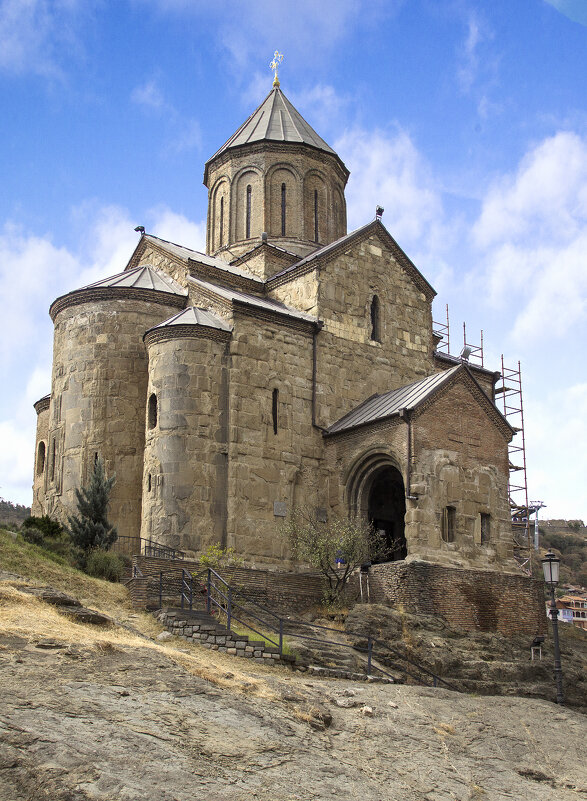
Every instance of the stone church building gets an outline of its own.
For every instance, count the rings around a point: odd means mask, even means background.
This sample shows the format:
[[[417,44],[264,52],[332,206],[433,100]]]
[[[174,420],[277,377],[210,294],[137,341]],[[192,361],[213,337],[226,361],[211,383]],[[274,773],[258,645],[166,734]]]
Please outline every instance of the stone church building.
[[[209,192],[206,254],[144,233],[122,272],[57,298],[49,309],[55,328],[51,394],[38,401],[33,514],[47,513],[62,519],[76,507],[74,490],[87,482],[96,458],[103,458],[108,475],[116,474],[109,514],[122,539],[142,537],[195,554],[214,542],[235,548],[251,564],[277,567],[287,565],[288,551],[278,527],[293,506],[309,506],[324,516],[358,514],[370,519],[392,545],[391,561],[515,574],[508,494],[508,443],[515,433],[494,404],[495,373],[438,352],[431,311],[435,291],[377,217],[348,234],[344,190],[350,171],[292,105],[276,83],[264,102],[205,164],[204,183]]]

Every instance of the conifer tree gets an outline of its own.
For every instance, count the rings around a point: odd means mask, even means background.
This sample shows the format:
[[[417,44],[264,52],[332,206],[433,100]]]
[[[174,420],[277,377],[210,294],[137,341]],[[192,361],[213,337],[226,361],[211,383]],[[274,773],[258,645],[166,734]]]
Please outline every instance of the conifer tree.
[[[105,476],[103,462],[99,457],[95,462],[94,469],[89,484],[81,489],[75,489],[78,511],[78,515],[68,516],[69,530],[73,543],[86,554],[97,548],[108,550],[116,540],[118,535],[115,527],[111,525],[107,518],[107,511],[110,493],[112,487],[115,481],[115,475],[108,479]]]

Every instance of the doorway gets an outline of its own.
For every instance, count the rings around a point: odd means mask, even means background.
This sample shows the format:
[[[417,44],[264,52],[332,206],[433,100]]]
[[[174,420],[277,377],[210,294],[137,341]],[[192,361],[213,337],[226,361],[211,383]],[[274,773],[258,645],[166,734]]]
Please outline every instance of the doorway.
[[[405,491],[403,477],[398,469],[390,465],[386,465],[378,470],[372,478],[368,492],[368,518],[374,529],[380,533],[384,541],[385,552],[372,560],[374,564],[405,559],[407,555],[407,545],[405,535],[405,514],[406,510]]]

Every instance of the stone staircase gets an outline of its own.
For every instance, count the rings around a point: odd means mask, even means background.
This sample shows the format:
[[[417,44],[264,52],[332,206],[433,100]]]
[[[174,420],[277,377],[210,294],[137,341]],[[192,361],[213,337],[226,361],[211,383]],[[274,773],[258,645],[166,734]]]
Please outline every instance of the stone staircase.
[[[231,631],[212,616],[201,610],[189,610],[173,608],[168,608],[157,611],[156,617],[170,633],[183,639],[197,643],[207,648],[238,657],[245,658],[270,665],[275,664],[284,664],[292,666],[296,661],[295,656],[284,653],[280,654],[278,647],[269,645],[263,640],[252,640],[246,635]]]

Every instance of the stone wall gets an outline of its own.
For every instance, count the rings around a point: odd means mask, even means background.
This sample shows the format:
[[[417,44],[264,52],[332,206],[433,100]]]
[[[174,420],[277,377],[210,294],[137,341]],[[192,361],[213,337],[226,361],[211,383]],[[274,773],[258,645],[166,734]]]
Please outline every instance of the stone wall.
[[[439,614],[453,627],[469,631],[495,631],[505,636],[523,634],[529,637],[546,633],[547,628],[545,612],[543,582],[523,575],[451,568],[426,562],[417,561],[409,563],[399,562],[372,566],[369,573],[369,583],[372,602],[402,605],[407,613]],[[356,581],[348,590],[352,598],[359,594]]]
[[[75,303],[56,312],[46,488],[44,504],[46,512],[63,522],[76,510],[75,489],[88,483],[96,457],[102,458],[107,476],[116,475],[116,482],[112,490],[109,513],[121,536],[138,537],[140,532],[147,376],[147,356],[142,337],[146,330],[177,313],[178,297],[170,296],[168,303],[148,302],[151,292],[145,290],[145,302],[125,297],[122,289],[119,296],[97,301],[77,302],[84,299],[82,290]]]
[[[194,336],[188,336],[171,327],[150,333],[147,337],[149,360],[149,379],[147,398],[156,408],[156,418],[146,423],[141,536],[175,548],[193,552],[203,551],[212,543],[226,544],[228,459],[227,431],[228,427],[228,332],[198,326],[182,327]]]

